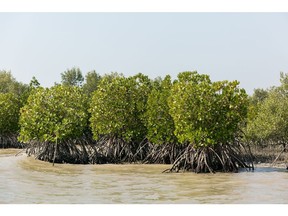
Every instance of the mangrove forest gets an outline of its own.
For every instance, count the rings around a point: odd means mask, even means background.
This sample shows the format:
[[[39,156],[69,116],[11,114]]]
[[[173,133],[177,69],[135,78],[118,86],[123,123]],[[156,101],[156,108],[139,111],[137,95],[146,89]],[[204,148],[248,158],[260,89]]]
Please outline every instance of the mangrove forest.
[[[172,167],[162,172],[182,172],[186,171],[198,173],[237,172],[241,169],[253,171],[255,163],[264,162],[274,163],[278,160],[286,161],[285,154],[287,150],[288,132],[288,74],[280,72],[280,86],[273,86],[267,89],[255,89],[252,95],[247,94],[238,81],[212,81],[208,75],[200,74],[196,71],[188,71],[180,72],[174,81],[169,75],[152,79],[141,73],[128,77],[116,72],[101,75],[94,71],[87,72],[85,78],[79,68],[71,68],[61,73],[61,83],[55,83],[53,87],[45,88],[33,76],[29,84],[24,84],[16,80],[10,71],[0,70],[0,148],[21,148],[28,155],[40,160],[55,163],[84,164],[120,164],[131,163],[154,164],[170,164]]]

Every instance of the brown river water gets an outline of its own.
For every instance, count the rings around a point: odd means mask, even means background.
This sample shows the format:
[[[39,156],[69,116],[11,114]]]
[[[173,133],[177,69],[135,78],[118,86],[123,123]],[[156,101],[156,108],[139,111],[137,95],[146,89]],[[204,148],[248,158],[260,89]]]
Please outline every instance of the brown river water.
[[[28,204],[41,203],[50,204],[54,203],[65,204],[96,204],[117,203],[130,204],[136,203],[143,204],[148,204],[153,203],[158,204],[200,204],[204,203],[209,204],[229,204],[233,203],[252,204],[264,203],[271,204],[288,204],[288,171],[284,168],[256,167],[255,172],[250,172],[242,171],[238,173],[197,174],[191,173],[162,173],[162,171],[170,167],[170,165],[140,165],[136,164],[122,165],[81,165],[55,164],[54,168],[52,164],[36,160],[23,154],[15,155],[20,150],[12,149],[0,149],[0,203],[5,204]]]

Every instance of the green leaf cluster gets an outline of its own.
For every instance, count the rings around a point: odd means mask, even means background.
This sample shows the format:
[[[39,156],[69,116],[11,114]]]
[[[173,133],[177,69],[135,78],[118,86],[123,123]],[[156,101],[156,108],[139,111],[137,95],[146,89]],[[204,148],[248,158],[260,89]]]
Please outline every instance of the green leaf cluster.
[[[99,139],[103,135],[107,135],[121,138],[127,141],[133,141],[140,140],[146,135],[146,129],[144,125],[144,114],[146,110],[146,105],[150,89],[150,81],[148,77],[141,74],[138,74],[132,77],[125,78],[122,74],[112,74],[102,78],[97,90],[94,93],[92,98],[90,110],[91,116],[90,120],[92,132],[95,139]]]
[[[83,135],[83,131],[87,125],[88,118],[87,111],[87,97],[79,87],[62,85],[57,85],[50,88],[45,88],[39,87],[33,90],[29,97],[25,106],[21,108],[20,114],[21,113],[19,122],[21,127],[20,132],[19,140],[23,142],[28,142],[32,140],[36,140],[42,142],[48,141],[51,142],[59,141]]]
[[[247,126],[244,128],[247,139],[255,143],[262,144],[272,144],[281,143],[283,144],[288,142],[288,87],[287,83],[288,78],[288,74],[281,73],[280,76],[281,86],[277,87],[273,87],[265,92],[267,92],[266,97],[262,100],[258,102],[256,108],[251,103],[249,112],[251,117],[248,122]],[[257,93],[255,90],[253,97]]]
[[[85,81],[86,81],[83,86],[83,90],[87,95],[91,96],[94,91],[97,90],[99,84],[101,79],[101,76],[95,71],[91,71],[87,73],[85,77]]]
[[[147,137],[149,141],[155,144],[171,143],[175,143],[177,139],[174,134],[175,127],[173,119],[169,113],[168,98],[170,96],[172,85],[171,78],[168,74],[163,81],[158,79],[155,84],[148,98],[147,105],[147,110],[145,114],[146,120],[147,133]]]
[[[178,79],[174,84],[171,90],[171,94],[167,101],[170,109],[170,113],[174,121],[175,127],[175,135],[181,143],[187,142],[192,144],[196,147],[205,146],[212,146],[216,144],[231,142],[235,137],[236,133],[238,133],[242,122],[246,119],[248,103],[247,95],[244,90],[239,88],[237,81],[230,82],[226,81],[212,82],[208,75],[201,75],[196,72],[183,72],[178,75]]]
[[[18,97],[14,94],[10,93],[0,93],[0,136],[5,135],[12,134],[17,132],[19,128],[18,126],[19,116],[20,105]]]
[[[84,80],[84,78],[80,69],[75,67],[71,68],[73,69],[68,69],[62,73],[61,72],[61,77],[62,81],[61,81],[63,85],[77,86],[81,86]]]
[[[19,97],[21,97],[24,91],[25,92],[27,89],[28,87],[29,86],[17,81],[12,75],[10,71],[0,70],[0,93],[12,93],[18,96]]]

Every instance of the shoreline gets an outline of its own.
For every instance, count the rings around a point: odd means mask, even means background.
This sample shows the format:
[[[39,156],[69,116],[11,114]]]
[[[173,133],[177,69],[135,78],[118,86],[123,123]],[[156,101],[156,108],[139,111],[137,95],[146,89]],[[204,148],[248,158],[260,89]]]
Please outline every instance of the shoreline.
[[[278,162],[280,163],[275,163],[272,167],[272,163],[262,163],[254,164],[254,166],[255,168],[260,167],[265,167],[270,168],[268,167],[273,168],[282,168],[286,169],[288,165],[288,164],[281,162],[282,163]]]
[[[17,157],[21,156],[25,156],[28,158],[27,154],[22,150],[24,149],[9,148],[7,149],[0,149],[0,156],[5,157],[13,156]],[[262,162],[254,163],[254,168],[258,168],[262,167],[269,168],[281,168],[286,169],[288,165],[288,163],[286,163],[282,161],[280,162],[281,161],[274,163],[272,167],[272,163],[266,162]],[[116,165],[120,166],[133,165],[153,165],[153,164],[149,164],[133,163],[127,163],[123,164],[87,164],[90,165]],[[171,165],[169,164],[163,164],[166,165]],[[44,162],[44,161],[39,160],[39,161]],[[74,165],[74,164],[68,164],[70,165]],[[159,164],[155,164],[156,165],[161,165]],[[63,165],[65,165],[64,163]]]

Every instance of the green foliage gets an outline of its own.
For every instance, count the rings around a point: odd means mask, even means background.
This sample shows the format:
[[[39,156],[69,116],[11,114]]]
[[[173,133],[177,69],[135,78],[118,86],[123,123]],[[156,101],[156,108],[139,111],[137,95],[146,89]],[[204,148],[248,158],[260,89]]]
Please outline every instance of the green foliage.
[[[247,95],[243,89],[239,89],[237,81],[230,82],[226,81],[212,83],[208,75],[200,75],[196,72],[183,72],[178,75],[178,81],[173,84],[170,97],[168,99],[168,104],[170,108],[170,113],[173,118],[175,126],[175,134],[180,142],[188,142],[192,144],[196,147],[203,146],[209,146],[221,143],[226,143],[233,140],[236,134],[239,130],[240,124],[246,118],[248,102]]]
[[[8,72],[3,70],[1,71],[0,69],[0,93],[12,93],[20,97],[21,97],[22,93],[29,87],[27,85],[20,83],[22,82],[17,82],[15,78],[12,75],[10,71]]]
[[[147,108],[147,106],[146,108],[149,93],[150,93],[152,89],[152,85],[151,81],[148,76],[141,74],[143,73],[139,73],[132,77],[133,82],[132,85],[132,87],[134,92],[132,100],[133,100],[136,106],[136,108],[137,114],[142,122],[143,124],[145,120],[144,112],[145,113]]]
[[[16,85],[17,81],[16,80],[12,75],[11,72],[4,71],[0,71],[0,92],[3,93],[9,93],[7,92],[13,93],[11,92],[15,93],[17,92]]]
[[[39,82],[36,78],[37,77],[33,76],[29,84],[29,87],[32,88],[36,88],[40,87],[40,83]]]
[[[108,82],[112,82],[115,78],[123,77],[125,76],[121,73],[115,72],[111,72],[109,73],[104,75],[102,78],[105,78],[105,82],[108,83]]]
[[[125,139],[127,141],[142,139],[146,133],[143,120],[149,91],[149,80],[146,76],[139,74],[133,77],[125,78],[124,76],[117,74],[112,76],[104,76],[101,81],[98,88],[93,95],[90,111],[91,115],[90,121],[93,134],[95,139],[99,139],[101,135],[107,135]]]
[[[32,92],[36,89],[40,87],[40,84],[38,80],[33,76],[29,84],[22,93],[20,99],[21,103],[21,107],[25,105],[27,102],[27,100],[30,94],[32,94]]]
[[[264,101],[268,96],[268,91],[263,89],[261,89],[257,88],[259,89],[254,89],[254,92],[251,98],[251,101],[253,105],[256,105]]]
[[[11,134],[16,133],[18,130],[19,110],[20,110],[19,101],[17,97],[14,94],[10,93],[0,93],[0,135]]]
[[[171,78],[168,74],[163,81],[158,80],[157,84],[160,86],[156,85],[155,84],[153,89],[149,95],[147,105],[147,110],[145,114],[146,119],[147,135],[148,140],[153,143],[157,144],[170,143],[176,143],[176,138],[174,134],[175,129],[173,119],[169,113],[169,109],[167,100],[170,95],[172,85]]]
[[[285,94],[279,89],[271,89],[267,98],[260,104],[256,113],[254,119],[250,119],[245,130],[246,135],[248,139],[256,143],[271,143],[271,144],[280,142],[287,143],[288,139],[288,98],[286,94]]]
[[[281,90],[286,92],[287,94],[288,90],[288,73],[280,72],[280,77],[281,87],[280,85]]]
[[[244,131],[245,137],[243,137],[244,141],[246,142],[253,141],[253,142],[257,140],[256,135],[254,130],[254,126],[252,126],[252,125],[256,118],[258,114],[261,104],[267,99],[269,92],[269,90],[258,89],[254,89],[254,92],[252,96],[249,96],[249,102],[247,118],[247,124],[242,126],[244,127],[241,129]]]
[[[259,95],[259,90],[256,89],[252,97],[252,102],[249,108],[249,117],[247,125],[244,129],[246,135],[246,139],[256,144],[270,144],[281,143],[283,144],[288,142],[288,82],[288,75],[281,72],[280,75],[280,79],[281,85],[278,87],[271,87],[269,90],[261,91]],[[255,100],[255,98],[264,98],[260,100]]]
[[[147,133],[147,129],[145,125],[146,119],[145,113],[147,109],[147,105],[148,97],[152,89],[152,83],[148,76],[141,74],[143,73],[139,73],[137,74],[131,78],[132,80],[132,89],[133,93],[131,98],[131,102],[135,105],[134,110],[133,116],[134,116],[133,128],[134,134],[134,140],[142,141],[146,135]]]
[[[65,72],[61,73],[61,77],[62,81],[61,81],[63,85],[77,86],[81,86],[84,80],[84,78],[80,69],[75,67],[71,69],[67,69]]]
[[[94,91],[97,90],[99,84],[101,79],[101,76],[95,71],[91,71],[87,73],[85,77],[86,82],[85,83],[83,86],[83,89],[86,94],[90,96],[91,96]]]
[[[121,76],[120,77],[116,77],[111,80],[110,81],[110,77],[103,77],[98,87],[97,91],[94,92],[92,100],[90,109],[91,117],[90,119],[92,132],[95,139],[99,139],[101,135],[112,135],[120,137],[123,136],[129,139],[131,135],[129,129],[125,129],[130,126],[129,125],[133,111],[133,106],[131,106],[129,98],[131,93],[131,88],[127,79]]]
[[[213,113],[213,118],[212,122],[214,122],[216,126],[212,126],[213,134],[214,132],[213,138],[217,142],[225,143],[234,140],[239,134],[243,125],[247,122],[248,108],[249,104],[248,97],[244,89],[238,88],[239,82],[235,81],[230,82],[226,81],[217,82],[213,83],[213,91],[217,93],[214,97],[216,101],[215,104],[211,104],[214,108],[215,113]]]
[[[161,84],[163,80],[161,77],[156,77],[155,79],[151,81],[152,89],[160,89]]]
[[[87,98],[79,87],[58,85],[49,89],[40,87],[34,90],[29,97],[26,105],[21,109],[20,124],[20,133],[19,140],[23,142],[28,142],[32,140],[37,140],[41,142],[49,141],[52,142],[59,141],[80,136],[87,125]]]

